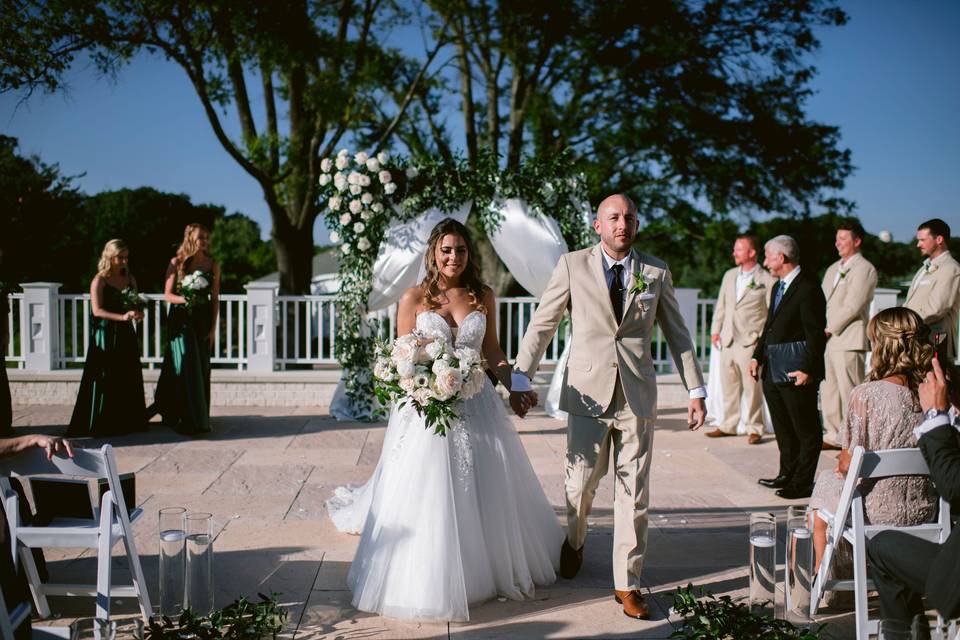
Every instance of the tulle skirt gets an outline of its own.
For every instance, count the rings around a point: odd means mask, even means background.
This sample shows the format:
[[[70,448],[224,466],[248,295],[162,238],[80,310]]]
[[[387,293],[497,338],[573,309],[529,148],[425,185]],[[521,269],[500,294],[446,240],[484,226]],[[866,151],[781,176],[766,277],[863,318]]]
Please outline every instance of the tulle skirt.
[[[564,534],[500,399],[488,382],[480,393],[463,403],[462,426],[439,438],[412,409],[393,407],[379,463],[369,481],[363,487],[339,487],[327,505],[330,516],[338,530],[362,535],[348,578],[355,608],[399,619],[468,621],[468,605],[501,596],[517,600],[533,597],[535,585],[546,585],[555,581]]]

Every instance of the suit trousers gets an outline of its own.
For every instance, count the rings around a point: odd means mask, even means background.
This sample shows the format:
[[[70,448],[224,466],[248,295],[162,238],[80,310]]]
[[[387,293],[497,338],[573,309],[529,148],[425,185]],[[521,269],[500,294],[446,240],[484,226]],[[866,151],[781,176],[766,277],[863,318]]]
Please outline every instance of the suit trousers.
[[[779,461],[779,475],[787,476],[789,488],[808,489],[812,487],[822,445],[822,430],[820,417],[817,406],[818,385],[813,383],[799,387],[788,385],[778,385],[773,382],[767,367],[764,373],[763,382],[764,395],[770,414],[780,454]]]
[[[736,433],[737,427],[741,420],[741,408],[746,412],[742,417],[748,434],[764,435],[763,410],[763,398],[760,382],[753,379],[749,373],[749,364],[753,356],[754,345],[742,346],[735,343],[728,347],[724,347],[720,353],[720,370],[724,409],[724,421],[717,427],[722,431],[732,434]]]
[[[833,445],[843,445],[839,441],[839,432],[843,424],[851,393],[854,387],[862,383],[865,377],[864,366],[865,356],[863,351],[826,351],[824,359],[825,369],[825,378],[820,388],[820,401],[823,417],[824,441]]]
[[[654,420],[635,417],[628,404],[618,375],[612,401],[606,412],[596,417],[569,414],[568,421],[565,478],[569,544],[575,549],[583,547],[587,532],[587,521],[600,480],[607,472],[612,457],[615,470],[613,558],[614,587],[618,590],[642,589],[640,577],[646,550],[648,522],[649,490],[649,477],[652,455]]]
[[[867,550],[872,576],[880,597],[881,614],[883,618],[899,619],[909,625],[914,616],[925,612],[922,598],[929,572],[942,546],[930,541],[921,539],[904,532],[894,531],[881,531],[868,542]]]

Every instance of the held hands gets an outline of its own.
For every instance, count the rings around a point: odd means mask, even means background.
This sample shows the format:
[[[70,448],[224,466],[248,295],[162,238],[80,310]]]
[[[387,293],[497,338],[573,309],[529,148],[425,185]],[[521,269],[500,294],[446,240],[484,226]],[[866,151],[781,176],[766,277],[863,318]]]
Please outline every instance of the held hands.
[[[794,386],[804,386],[810,383],[811,379],[809,375],[802,371],[793,371],[788,373],[788,378],[793,378],[794,382]]]
[[[510,403],[511,407],[518,416],[523,418],[530,409],[538,403],[538,395],[534,390],[524,392],[516,392],[512,391],[510,394]]]
[[[948,410],[949,404],[946,380],[941,366],[937,357],[935,356],[932,361],[932,370],[926,374],[926,379],[918,386],[919,401],[924,412],[933,409],[944,411]]]
[[[687,421],[688,425],[691,430],[697,430],[705,423],[706,413],[705,400],[702,398],[693,398],[689,400]]]

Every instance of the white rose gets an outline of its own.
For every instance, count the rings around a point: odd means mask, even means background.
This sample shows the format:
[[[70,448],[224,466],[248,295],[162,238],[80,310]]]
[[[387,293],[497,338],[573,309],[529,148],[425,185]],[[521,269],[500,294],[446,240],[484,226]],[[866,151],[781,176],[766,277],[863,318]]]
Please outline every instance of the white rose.
[[[351,249],[349,245],[345,244],[341,245],[341,250],[344,255],[349,254]]]
[[[347,178],[348,183],[351,185],[359,184],[359,179],[361,174],[355,171],[351,171]]]
[[[340,209],[341,203],[341,198],[337,196],[331,196],[328,201],[328,208],[332,211],[336,211]]]
[[[390,183],[384,185],[384,190],[387,195],[391,195],[396,191],[397,187],[396,183]]]
[[[376,158],[377,158],[380,164],[386,164],[389,160],[389,155],[387,151],[382,151],[377,154]]]
[[[355,196],[360,194],[362,191],[362,187],[359,185],[350,185],[349,188],[350,193]]]
[[[416,388],[411,395],[416,403],[417,403],[421,406],[426,406],[435,397],[433,391],[428,387]]]
[[[334,243],[335,243],[339,242],[340,238],[340,234],[335,231],[334,231],[329,234],[330,241]]]
[[[366,152],[360,151],[354,155],[354,159],[357,165],[364,165],[369,157]]]
[[[453,396],[460,391],[463,383],[463,379],[458,369],[448,368],[437,375],[435,383],[436,388],[440,395],[446,399]]]
[[[372,218],[374,214],[369,210],[365,209],[361,212],[360,216],[362,220],[368,220]]]
[[[409,362],[413,367],[413,361],[417,354],[418,348],[414,339],[399,338],[395,341],[391,355],[392,360],[399,366],[400,362]]]
[[[368,239],[362,236],[357,242],[357,246],[360,251],[366,251],[370,249],[372,245]]]
[[[406,168],[405,174],[408,179],[413,179],[419,176],[419,169],[415,166],[411,165]]]
[[[359,213],[362,209],[362,203],[358,200],[353,199],[349,203],[349,209],[351,213],[355,214]]]
[[[378,178],[381,183],[385,185],[392,181],[392,176],[390,172],[386,170],[379,171]]]
[[[425,348],[427,354],[431,359],[436,360],[441,353],[442,353],[444,349],[444,345],[442,341],[436,340],[435,341],[428,343]],[[436,364],[433,369],[436,373]]]
[[[470,368],[480,363],[480,355],[478,351],[470,347],[461,347],[454,352],[460,364],[461,368]]]
[[[371,210],[375,212],[376,213],[382,213],[384,209],[383,205],[381,203],[377,202],[371,205]]]
[[[349,164],[349,158],[345,155],[338,155],[335,161],[335,166],[338,170],[342,170],[346,168]]]
[[[325,173],[329,173],[333,167],[333,163],[330,158],[323,158],[320,165],[321,170]]]
[[[414,388],[414,380],[411,378],[401,378],[398,384],[404,392],[409,393],[413,392]]]
[[[348,185],[344,174],[338,172],[334,177],[333,182],[338,191],[342,192],[345,191]]]
[[[345,212],[346,213],[341,214],[339,220],[342,225],[346,225],[350,223],[352,219],[350,214]]]
[[[353,231],[358,234],[362,234],[365,229],[366,228],[364,223],[362,222],[356,222],[353,226]],[[357,201],[354,201],[350,204],[352,204]]]
[[[346,148],[342,148],[337,152],[337,157],[346,156],[350,153],[348,151]]]
[[[380,379],[388,382],[393,379],[392,369],[388,360],[382,358],[378,358],[374,366],[373,371],[374,376]]]
[[[363,194],[361,198],[361,202],[366,205],[367,205],[371,204],[373,200],[373,195],[368,192]]]
[[[332,178],[328,173],[324,173],[319,177],[318,181],[320,186],[326,186],[331,182]]]
[[[370,186],[371,182],[371,180],[369,176],[364,174],[361,174],[360,178],[359,183],[361,186],[366,187]]]
[[[366,160],[366,166],[367,170],[371,172],[375,172],[379,171],[380,167],[380,162],[375,156],[374,158],[370,158]]]
[[[412,361],[406,360],[402,360],[398,362],[395,359],[397,372],[398,376],[402,379],[412,379],[415,373],[415,366]]]

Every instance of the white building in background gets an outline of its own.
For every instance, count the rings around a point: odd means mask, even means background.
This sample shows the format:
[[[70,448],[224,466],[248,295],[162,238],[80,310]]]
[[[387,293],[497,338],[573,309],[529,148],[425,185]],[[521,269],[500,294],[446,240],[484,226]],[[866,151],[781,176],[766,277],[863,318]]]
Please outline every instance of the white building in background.
[[[338,293],[340,284],[337,254],[332,250],[326,249],[313,256],[310,295],[322,295]],[[279,272],[274,272],[252,281],[256,283],[271,283],[280,284]]]

